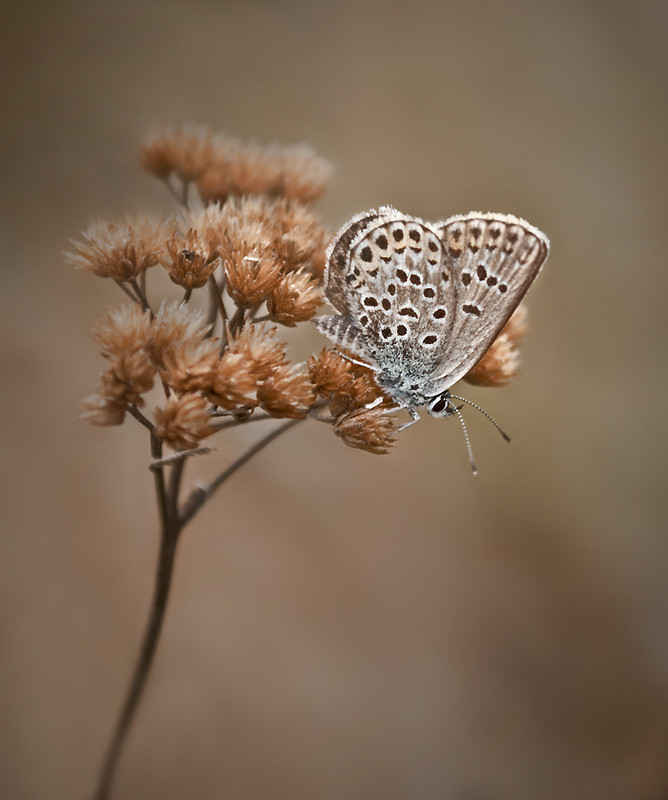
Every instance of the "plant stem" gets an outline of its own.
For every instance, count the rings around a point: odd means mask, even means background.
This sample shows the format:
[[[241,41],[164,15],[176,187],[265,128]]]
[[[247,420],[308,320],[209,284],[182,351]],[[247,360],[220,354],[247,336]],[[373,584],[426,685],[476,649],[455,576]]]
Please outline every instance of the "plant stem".
[[[206,487],[194,490],[180,509],[178,500],[185,460],[178,461],[171,466],[169,481],[165,482],[165,466],[160,464],[154,471],[155,487],[161,522],[161,538],[154,589],[148,620],[140,648],[139,655],[102,769],[93,800],[108,800],[121,753],[144,691],[159,640],[170,594],[176,550],[181,531],[219,487],[255,455],[301,420],[291,419],[266,435],[223,471]],[[151,429],[151,454],[154,461],[159,461],[162,456],[162,443]],[[138,412],[134,416],[141,420],[142,415]]]
[[[94,796],[96,800],[105,800],[109,798],[113,779],[121,752],[144,689],[153,660],[163,623],[171,586],[175,554],[180,527],[166,526],[162,532],[154,590],[150,613],[141,646],[139,656],[102,770],[97,790]]]

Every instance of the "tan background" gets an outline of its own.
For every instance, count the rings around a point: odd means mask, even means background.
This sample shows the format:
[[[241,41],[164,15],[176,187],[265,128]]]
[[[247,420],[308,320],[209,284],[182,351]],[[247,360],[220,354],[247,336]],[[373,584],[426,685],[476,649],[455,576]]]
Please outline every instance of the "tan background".
[[[318,206],[330,226],[383,201],[428,219],[476,209],[516,212],[546,230],[553,255],[530,295],[533,329],[524,351],[524,374],[506,390],[466,390],[504,424],[516,441],[508,448],[483,419],[468,415],[481,475],[471,478],[458,425],[429,419],[405,432],[394,454],[379,458],[345,448],[323,425],[303,424],[246,467],[186,532],[177,569],[173,600],[151,683],[119,772],[117,798],[355,799],[359,798],[656,800],[668,796],[668,603],[666,517],[666,186],[668,6],[660,2],[272,2],[19,3],[3,12],[2,213],[3,528],[0,559],[0,797],[87,798],[136,652],[149,597],[156,550],[156,524],[144,437],[135,426],[100,431],[76,420],[77,401],[92,388],[101,363],[86,333],[104,307],[122,299],[112,285],[70,270],[61,253],[90,219],[144,209],[173,210],[169,197],[132,162],[137,141],[156,122],[194,121],[258,140],[308,141],[337,167],[331,190]],[[221,440],[209,468],[235,457],[258,429]],[[301,345],[306,353],[323,342],[308,329]]]

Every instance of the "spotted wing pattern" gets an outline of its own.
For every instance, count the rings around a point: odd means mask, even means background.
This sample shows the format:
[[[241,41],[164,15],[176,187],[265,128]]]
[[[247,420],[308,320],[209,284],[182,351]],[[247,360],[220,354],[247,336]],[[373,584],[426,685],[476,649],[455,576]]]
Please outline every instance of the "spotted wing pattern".
[[[548,240],[528,223],[507,215],[473,213],[433,224],[403,214],[388,206],[356,216],[337,235],[329,250],[324,287],[329,300],[341,314],[315,320],[317,327],[335,342],[374,364],[382,376],[382,383],[404,405],[420,404],[451,386],[479,360],[510,317],[536,275],[548,252]]]

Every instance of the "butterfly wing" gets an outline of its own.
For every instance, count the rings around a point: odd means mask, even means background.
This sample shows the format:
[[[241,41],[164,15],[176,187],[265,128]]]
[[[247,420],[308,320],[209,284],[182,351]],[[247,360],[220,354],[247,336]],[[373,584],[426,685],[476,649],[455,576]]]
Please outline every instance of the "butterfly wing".
[[[549,242],[543,233],[523,220],[509,215],[474,212],[466,215],[456,216],[433,226],[439,235],[453,279],[451,286],[454,308],[447,344],[440,352],[440,363],[432,378],[428,394],[435,395],[448,388],[462,377],[480,360],[512,315],[538,273],[549,252]]]

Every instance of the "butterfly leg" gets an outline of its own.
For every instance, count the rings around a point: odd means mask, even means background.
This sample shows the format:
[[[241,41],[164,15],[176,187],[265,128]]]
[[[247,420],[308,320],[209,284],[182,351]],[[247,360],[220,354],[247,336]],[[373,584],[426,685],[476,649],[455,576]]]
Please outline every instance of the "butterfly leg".
[[[397,430],[400,431],[404,430],[412,425],[420,419],[420,415],[415,408],[407,407],[404,409],[409,413],[411,417],[410,421],[400,426]],[[396,410],[395,408],[391,410]]]

